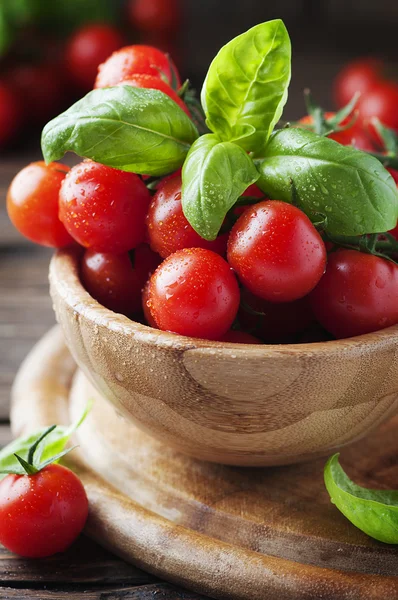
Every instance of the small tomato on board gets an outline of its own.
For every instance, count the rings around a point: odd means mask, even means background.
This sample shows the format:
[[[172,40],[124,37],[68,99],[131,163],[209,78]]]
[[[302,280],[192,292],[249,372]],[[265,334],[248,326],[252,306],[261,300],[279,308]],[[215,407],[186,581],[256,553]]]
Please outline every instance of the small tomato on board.
[[[158,189],[150,205],[147,217],[147,225],[150,244],[151,248],[164,258],[183,248],[205,248],[213,251],[221,255],[225,255],[227,243],[227,234],[221,234],[213,241],[208,241],[201,237],[192,227],[187,220],[182,210],[181,195],[182,180],[180,174],[159,184]]]
[[[129,0],[127,7],[129,20],[133,27],[144,33],[151,34],[168,34],[173,33],[178,29],[181,19],[181,9],[180,0]]]
[[[95,88],[100,88],[113,86],[120,82],[138,74],[144,74],[166,79],[171,86],[175,80],[176,84],[174,87],[179,88],[181,84],[177,70],[173,62],[169,56],[156,48],[151,46],[139,45],[135,45],[125,47],[115,52],[99,67],[97,78],[95,84]]]
[[[341,249],[329,255],[326,272],[310,296],[311,306],[317,319],[325,329],[338,338],[351,337],[368,333],[382,329],[398,323],[398,266],[391,262],[380,257],[348,249]]]
[[[122,35],[116,27],[102,23],[94,23],[82,27],[73,33],[68,42],[65,51],[65,55],[66,67],[69,75],[74,84],[84,90],[90,90],[94,85],[99,65],[109,57],[114,52],[123,46],[124,40]]]
[[[398,84],[390,82],[381,82],[376,85],[369,91],[360,98],[358,105],[360,120],[368,129],[377,143],[380,143],[380,137],[373,125],[369,123],[370,119],[376,117],[380,120],[382,124],[398,132],[398,113],[397,109],[398,101]]]
[[[335,80],[334,85],[334,94],[336,103],[338,107],[342,107],[346,106],[357,92],[364,94],[374,87],[381,79],[382,63],[376,59],[370,58],[362,58],[349,63],[340,71]]]
[[[91,248],[99,252],[124,253],[134,248],[144,240],[145,230],[145,219],[151,198],[150,194],[142,180],[135,174],[117,170],[92,161],[85,161],[72,168],[62,185],[60,192],[60,218],[69,233],[78,243],[87,248]]]
[[[42,161],[29,164],[17,174],[11,183],[7,195],[7,208],[10,219],[19,232],[33,242],[50,247],[64,247],[73,241],[58,216],[59,206],[59,193],[61,185],[70,169],[66,166],[58,163],[51,163],[47,165]]]
[[[86,289],[92,297],[105,307],[117,313],[127,315],[131,315],[140,310],[141,306],[141,294],[142,286],[139,278],[132,264],[129,254],[127,253],[120,254],[102,253],[87,249],[83,257],[81,264],[81,273],[82,281]]]
[[[239,305],[239,288],[235,277],[227,262],[217,254],[209,250],[201,248],[192,248],[178,251],[167,258],[158,268],[150,279],[146,304],[152,318],[160,329],[192,337],[214,340],[218,339],[229,330],[236,316]]]
[[[288,302],[299,299],[309,293],[316,285],[324,272],[326,264],[326,249],[321,237],[307,216],[296,207],[288,203],[274,200],[261,202],[248,208],[240,217],[234,226],[229,237],[227,254],[228,260],[243,284],[255,295],[272,302]]]

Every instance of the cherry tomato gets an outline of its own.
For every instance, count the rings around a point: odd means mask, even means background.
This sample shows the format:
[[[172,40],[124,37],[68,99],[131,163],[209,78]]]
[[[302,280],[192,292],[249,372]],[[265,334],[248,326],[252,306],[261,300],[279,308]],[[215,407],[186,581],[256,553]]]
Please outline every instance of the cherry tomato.
[[[82,531],[88,515],[88,501],[83,485],[77,476],[70,470],[58,464],[52,464],[33,475],[7,475],[0,483],[0,542],[11,551],[23,556],[35,558],[44,557],[66,550]]]
[[[29,164],[17,174],[10,185],[7,195],[7,208],[10,219],[19,232],[33,242],[50,247],[62,247],[72,243],[72,239],[59,219],[58,215],[59,205],[58,201],[61,185],[69,170],[67,166],[57,163],[46,164],[42,161]]]
[[[374,150],[374,146],[362,126],[355,122],[352,126],[347,129],[334,132],[328,135],[329,138],[334,140],[343,145],[351,145],[361,150],[368,151]],[[299,124],[313,126],[313,116],[307,115],[299,120]],[[340,123],[339,126],[344,126],[348,124],[353,116],[349,116]],[[325,112],[325,119],[330,119],[335,116],[335,112]]]
[[[81,266],[81,273],[82,281],[86,289],[92,297],[105,307],[115,312],[127,315],[131,315],[140,310],[141,306],[141,294],[142,286],[139,278],[132,264],[130,257],[128,253],[119,254],[101,253],[88,249],[83,256]]]
[[[326,271],[316,288],[312,292],[310,298],[312,308],[316,317],[326,330],[338,338],[350,337],[375,331],[398,323],[398,267],[393,263],[380,257],[351,250],[342,249],[330,255]]]
[[[390,168],[387,169],[393,178],[395,182],[397,185],[398,187],[398,170]]]
[[[77,30],[69,40],[65,52],[65,56],[68,72],[72,81],[83,90],[90,90],[94,85],[99,65],[109,57],[114,52],[123,46],[124,42],[123,36],[116,27],[106,24],[89,24]]]
[[[386,126],[393,129],[398,132],[398,113],[397,109],[398,101],[398,85],[390,82],[381,82],[361,97],[358,106],[361,121],[369,130],[376,141],[380,144],[380,139],[378,134],[369,122],[372,117],[376,117]]]
[[[149,326],[155,329],[158,329],[157,325],[151,314],[150,310],[149,291],[149,281],[148,281],[143,290],[142,299],[142,306],[145,319],[148,325]]]
[[[336,103],[338,107],[342,107],[348,104],[356,92],[363,94],[367,93],[372,87],[378,83],[381,78],[382,65],[380,61],[369,58],[354,61],[346,65],[337,76],[334,83],[334,94]]]
[[[262,344],[261,340],[250,334],[244,331],[234,330],[230,329],[225,335],[221,337],[219,341],[227,342],[231,343],[250,344]]]
[[[265,201],[252,206],[241,215],[232,230],[229,238],[227,255],[229,264],[233,267],[242,283],[256,295],[272,302],[289,302],[305,296],[315,287],[324,272],[326,263],[326,249],[319,234],[307,216],[293,205],[279,201]]]
[[[4,146],[16,133],[18,130],[22,120],[21,108],[18,96],[9,86],[2,82],[0,82],[0,147]]]
[[[51,117],[55,116],[62,105],[65,93],[64,88],[64,82],[60,73],[61,69],[51,64],[42,64],[40,65],[22,65],[15,67],[8,73],[7,80],[20,99],[26,120],[32,121],[35,124],[41,124]]]
[[[239,288],[235,277],[227,262],[217,254],[209,250],[201,248],[192,248],[178,251],[169,257],[162,263],[151,277],[149,285],[147,304],[152,317],[160,329],[188,336],[207,339],[218,339],[229,330],[236,316],[239,305]]]
[[[145,230],[145,219],[151,198],[146,186],[136,174],[121,171],[90,161],[84,161],[73,168],[63,182],[60,192],[60,218],[69,233],[78,243],[87,248],[91,248],[99,252],[123,253],[135,247],[144,240]]]
[[[272,343],[282,343],[293,341],[293,336],[306,330],[314,321],[314,316],[307,297],[292,302],[278,303],[270,302],[252,294],[248,289],[243,288],[241,292],[241,302],[239,312],[239,322],[244,328],[253,332],[267,342]]]
[[[114,53],[99,67],[97,78],[95,84],[95,88],[100,88],[113,86],[122,81],[130,78],[134,75],[143,74],[154,76],[161,78],[165,77],[170,84],[176,79],[178,88],[181,84],[177,70],[170,57],[154,47],[142,45],[134,45],[125,47]]]
[[[147,217],[147,223],[150,245],[152,249],[164,258],[183,248],[206,248],[222,255],[226,254],[227,234],[221,235],[215,240],[210,242],[200,237],[189,223],[183,213],[181,199],[181,189],[182,183],[181,176],[179,175],[161,184],[151,203]]]
[[[142,88],[156,89],[166,94],[191,118],[191,115],[187,107],[178,95],[170,86],[168,83],[156,76],[141,74],[133,75],[115,85],[121,86],[128,85],[133,87]]]
[[[180,24],[181,9],[179,0],[130,0],[128,4],[128,15],[132,26],[145,33],[168,34],[176,32]]]
[[[241,195],[245,196],[257,198],[262,199],[264,199],[264,193],[256,184],[252,184],[252,185],[248,187],[244,193]],[[237,216],[239,216],[244,213],[247,208],[247,205],[240,205],[242,206],[237,206],[233,209],[233,213]]]

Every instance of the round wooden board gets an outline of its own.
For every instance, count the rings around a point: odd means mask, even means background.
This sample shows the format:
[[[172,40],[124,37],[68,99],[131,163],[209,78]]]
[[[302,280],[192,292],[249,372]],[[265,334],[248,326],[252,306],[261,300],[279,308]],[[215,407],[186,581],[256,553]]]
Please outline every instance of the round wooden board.
[[[66,422],[80,414],[90,397],[95,400],[93,409],[77,435],[80,449],[72,453],[73,466],[85,484],[90,503],[87,533],[96,540],[130,562],[181,585],[214,597],[238,600],[319,600],[398,600],[398,549],[373,541],[350,524],[330,502],[323,484],[323,460],[296,466],[262,469],[237,468],[200,462],[177,453],[144,434],[115,413],[114,408],[106,403],[81,373],[74,374],[76,368],[64,344],[60,329],[54,328],[36,347],[24,362],[14,385],[12,415],[13,430],[17,435],[54,422]],[[342,462],[354,479],[369,486],[398,488],[397,439],[398,417],[394,417],[370,436],[342,452]]]

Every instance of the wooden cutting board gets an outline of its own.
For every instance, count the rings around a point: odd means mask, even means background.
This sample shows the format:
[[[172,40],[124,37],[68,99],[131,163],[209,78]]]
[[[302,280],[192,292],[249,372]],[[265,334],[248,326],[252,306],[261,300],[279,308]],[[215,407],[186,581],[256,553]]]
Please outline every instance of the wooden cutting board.
[[[67,422],[79,415],[90,398],[95,400],[93,409],[77,435],[80,450],[73,452],[73,467],[83,479],[90,501],[90,515],[86,530],[89,535],[127,560],[171,581],[213,597],[237,600],[383,600],[398,600],[398,548],[373,541],[350,524],[330,502],[323,484],[323,459],[315,462],[287,467],[260,469],[230,467],[200,462],[177,453],[144,434],[115,413],[80,372],[75,373],[75,366],[65,346],[59,329],[54,328],[35,348],[22,366],[14,387],[12,417],[14,431],[19,434],[55,422]],[[398,488],[398,416],[370,436],[342,452],[342,463],[357,482],[370,486]]]

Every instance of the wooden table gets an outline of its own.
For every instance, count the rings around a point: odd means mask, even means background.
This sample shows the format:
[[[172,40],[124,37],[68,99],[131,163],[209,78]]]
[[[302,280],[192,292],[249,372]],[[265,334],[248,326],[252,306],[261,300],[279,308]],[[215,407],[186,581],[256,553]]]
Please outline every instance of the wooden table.
[[[68,552],[40,561],[21,559],[11,554],[0,546],[0,600],[13,599],[33,599],[48,600],[69,598],[79,600],[83,597],[88,600],[98,599],[171,600],[200,600],[202,596],[178,589],[151,576],[117,558],[82,536]],[[6,216],[4,200],[8,184],[12,177],[29,159],[19,160],[8,159],[0,161],[0,448],[11,440],[9,425],[9,403],[10,389],[16,372],[22,360],[34,344],[55,322],[48,292],[47,271],[51,252],[25,243],[13,229]]]

